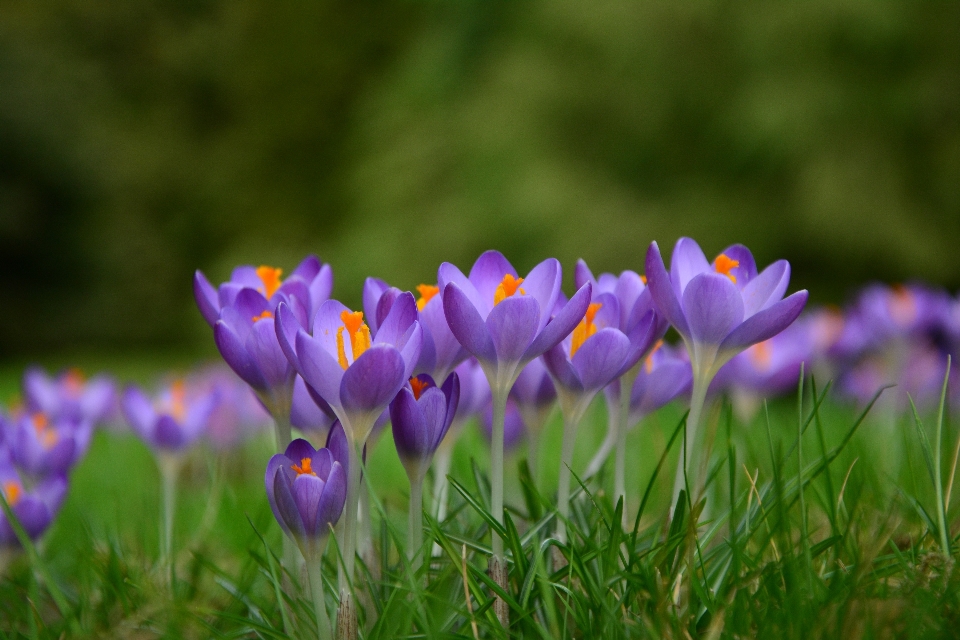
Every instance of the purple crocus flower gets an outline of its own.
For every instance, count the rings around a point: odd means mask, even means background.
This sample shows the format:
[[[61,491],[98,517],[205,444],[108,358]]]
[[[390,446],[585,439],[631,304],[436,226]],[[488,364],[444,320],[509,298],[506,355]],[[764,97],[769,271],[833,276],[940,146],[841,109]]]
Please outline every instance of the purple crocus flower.
[[[469,354],[461,345],[450,329],[443,310],[443,302],[439,287],[434,285],[420,284],[417,288],[419,296],[416,302],[419,323],[423,333],[421,353],[414,373],[424,373],[436,380],[444,380],[451,371],[467,358]],[[369,278],[364,283],[363,298],[365,315],[370,321],[371,334],[375,336],[379,326],[402,291],[395,287],[391,287],[381,279]]]
[[[65,498],[68,486],[66,477],[60,473],[45,478],[31,488],[26,488],[16,470],[7,457],[0,453],[0,491],[16,518],[30,539],[35,540],[49,527]],[[12,526],[4,512],[0,509],[0,546],[17,546],[19,542]]]
[[[13,462],[22,470],[34,478],[42,478],[54,475],[65,475],[76,462],[86,453],[92,437],[93,425],[90,421],[77,421],[64,417],[53,420],[44,412],[22,413],[17,420],[10,435],[10,451]]]
[[[402,388],[389,406],[395,445],[401,460],[412,482],[422,481],[437,449],[447,432],[455,416],[460,394],[460,383],[456,373],[451,373],[440,388],[426,373],[415,376]]]
[[[751,345],[771,338],[793,323],[805,306],[808,295],[805,289],[783,298],[789,282],[790,268],[786,260],[780,260],[758,273],[755,261],[749,250],[741,244],[728,247],[712,263],[708,262],[698,244],[690,238],[681,238],[674,247],[670,272],[666,271],[657,242],[650,243],[645,266],[650,290],[657,307],[681,336],[690,355],[694,379],[690,413],[687,422],[686,452],[682,458],[689,460],[708,387],[721,366]],[[673,504],[683,484],[683,468],[679,465],[675,481]]]
[[[23,380],[23,398],[27,409],[32,412],[42,412],[55,421],[61,417],[76,421],[87,421],[96,425],[113,418],[116,406],[116,390],[114,382],[106,376],[99,376],[86,380],[78,369],[68,369],[52,379],[45,371],[38,367],[32,367],[25,372]]]
[[[243,442],[270,425],[270,416],[247,384],[238,379],[233,372],[222,367],[217,367],[202,373],[193,385],[202,394],[216,394],[219,399],[207,422],[207,426],[204,432],[205,439],[216,449],[223,450],[235,448]]]
[[[157,452],[168,454],[180,453],[195,442],[202,434],[220,398],[215,391],[195,395],[188,393],[188,388],[184,380],[177,380],[162,390],[154,402],[138,387],[131,385],[125,391],[121,400],[121,409],[127,421],[136,433]]]
[[[322,553],[332,525],[338,521],[343,511],[346,498],[346,472],[328,448],[314,449],[307,440],[297,439],[290,443],[283,454],[274,455],[268,463],[265,475],[265,485],[269,504],[283,531],[297,543],[304,557],[309,562]]]

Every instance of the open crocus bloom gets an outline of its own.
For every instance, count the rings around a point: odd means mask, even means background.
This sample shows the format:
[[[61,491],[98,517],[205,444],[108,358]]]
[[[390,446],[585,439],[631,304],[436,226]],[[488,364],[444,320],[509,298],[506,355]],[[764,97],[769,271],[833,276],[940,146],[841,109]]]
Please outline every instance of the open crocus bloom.
[[[444,314],[442,297],[439,286],[423,284],[417,286],[418,297],[416,303],[419,323],[423,333],[421,353],[415,369],[415,373],[424,373],[436,380],[444,380],[452,370],[467,358],[469,354],[461,345],[450,329]],[[363,297],[365,317],[369,319],[371,332],[375,336],[380,324],[384,319],[402,291],[377,278],[368,278],[364,283]]]
[[[451,373],[440,388],[433,379],[424,373],[414,377],[402,388],[390,405],[390,414],[394,439],[398,453],[412,483],[421,480],[432,462],[433,456],[450,427],[457,410],[460,393],[460,383],[456,373]]]
[[[444,313],[452,333],[466,350],[475,356],[487,375],[495,395],[504,395],[508,393],[524,365],[556,345],[571,332],[586,312],[591,293],[590,285],[585,285],[551,318],[560,292],[561,270],[559,261],[548,259],[535,266],[525,278],[519,278],[516,271],[503,255],[495,251],[488,251],[480,256],[467,277],[451,263],[443,263],[438,271],[439,287],[442,292]]]
[[[325,302],[318,312],[310,334],[305,331],[292,311],[282,304],[278,309],[277,335],[287,357],[303,378],[312,393],[327,403],[356,443],[364,444],[376,421],[412,374],[420,353],[423,334],[417,320],[417,308],[411,293],[403,293],[394,303],[373,337],[362,312],[353,312],[335,299]]]
[[[575,270],[575,286],[580,287],[589,282],[593,287],[593,303],[602,294],[609,294],[615,297],[619,306],[619,329],[627,335],[650,310],[656,312],[656,307],[644,277],[631,270],[624,271],[618,276],[608,273],[602,273],[596,279],[584,260],[578,260]],[[656,317],[655,333],[660,337],[666,332],[669,323],[658,313]]]
[[[53,420],[42,411],[22,414],[17,421],[11,437],[10,450],[13,461],[24,471],[34,477],[45,477],[58,474],[66,474],[70,469],[86,452],[92,437],[93,425],[88,421],[77,421],[63,417]]]
[[[0,491],[28,537],[35,540],[48,528],[63,502],[68,488],[66,477],[60,473],[47,477],[29,489],[25,486],[8,458],[0,453]],[[19,544],[13,528],[4,512],[0,509],[0,546],[15,546]]]
[[[658,308],[683,338],[691,357],[695,378],[711,379],[723,364],[748,347],[777,335],[797,318],[806,303],[808,293],[804,289],[784,298],[790,275],[789,264],[784,260],[776,261],[759,274],[752,255],[746,247],[739,245],[730,246],[709,263],[697,243],[689,238],[681,238],[676,244],[671,260],[671,270],[667,272],[656,242],[650,244],[646,259],[648,285]]]
[[[323,547],[332,527],[339,519],[343,511],[346,498],[346,474],[341,464],[327,448],[315,449],[304,439],[296,439],[290,443],[283,454],[274,455],[268,463],[265,474],[265,485],[269,503],[274,514],[283,531],[297,543],[306,559],[312,559]]]
[[[68,369],[54,378],[38,367],[32,367],[25,372],[23,380],[23,393],[24,403],[30,411],[43,413],[52,419],[56,420],[62,417],[76,421],[88,421],[95,425],[109,419],[114,415],[116,402],[116,393],[114,381],[105,376],[98,376],[87,380],[78,369]]]
[[[152,448],[160,452],[177,453],[192,445],[202,434],[220,398],[216,391],[195,394],[189,393],[185,381],[177,380],[162,391],[154,403],[141,389],[131,385],[124,392],[121,402],[122,412],[133,430]]]

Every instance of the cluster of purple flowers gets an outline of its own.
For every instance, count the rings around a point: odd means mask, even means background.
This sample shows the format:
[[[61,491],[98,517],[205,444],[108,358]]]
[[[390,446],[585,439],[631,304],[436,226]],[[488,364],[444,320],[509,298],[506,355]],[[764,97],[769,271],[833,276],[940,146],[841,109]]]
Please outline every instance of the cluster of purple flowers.
[[[60,508],[67,493],[69,473],[88,450],[95,427],[112,419],[115,412],[115,385],[107,377],[96,377],[86,381],[78,370],[68,370],[51,379],[42,369],[32,368],[23,377],[22,402],[6,415],[0,414],[0,491],[11,511],[29,538],[37,539],[50,525]],[[0,512],[0,546],[16,546],[18,542],[14,527],[4,512]]]

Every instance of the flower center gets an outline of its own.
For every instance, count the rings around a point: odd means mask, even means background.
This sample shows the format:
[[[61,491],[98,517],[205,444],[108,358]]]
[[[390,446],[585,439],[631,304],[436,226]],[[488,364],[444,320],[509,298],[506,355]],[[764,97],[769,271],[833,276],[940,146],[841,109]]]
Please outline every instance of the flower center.
[[[737,282],[736,276],[731,273],[731,270],[739,266],[739,261],[729,258],[726,254],[720,253],[714,261],[714,268],[717,273],[727,276],[733,283]]]
[[[272,296],[280,287],[282,283],[281,276],[284,271],[280,268],[275,268],[263,265],[256,269],[256,274],[263,283],[263,289],[257,288],[269,300]]]
[[[917,313],[917,306],[915,297],[910,289],[901,284],[897,284],[892,287],[892,295],[889,302],[890,314],[893,319],[898,325],[903,326],[908,325],[915,320]]]
[[[186,386],[183,380],[179,379],[172,382],[170,389],[169,410],[170,415],[180,423],[186,418]]]
[[[423,392],[430,386],[428,382],[422,380],[417,377],[411,377],[409,381],[415,398],[417,400],[419,400]]]
[[[352,361],[354,361],[371,346],[371,339],[369,327],[363,322],[363,311],[352,312],[344,310],[340,316],[344,326],[338,328],[336,336],[338,355],[338,362],[345,371],[350,364],[347,359],[344,336],[345,330],[349,337],[352,353]]]
[[[11,507],[15,506],[19,501],[23,491],[19,482],[14,480],[3,482],[2,488],[2,492],[6,500],[7,504]]]
[[[48,449],[52,447],[58,440],[56,432],[49,427],[49,422],[47,417],[43,412],[34,413],[31,419],[34,428],[38,439],[44,447]]]
[[[570,349],[570,357],[573,357],[587,339],[596,333],[597,329],[594,320],[596,314],[602,306],[602,303],[590,303],[584,317],[573,331]]]
[[[255,323],[261,320],[270,318],[274,318],[274,314],[272,312],[265,310],[260,314],[252,318],[253,322]]]
[[[431,299],[439,293],[439,287],[425,284],[421,284],[416,287],[421,297],[416,302],[418,310],[422,311]]]
[[[494,305],[498,304],[503,300],[512,296],[519,291],[521,295],[527,293],[520,286],[524,280],[523,278],[515,278],[510,274],[506,274],[496,289],[494,299]]]
[[[770,369],[772,361],[772,345],[770,339],[753,345],[749,350],[751,359],[758,370],[765,371]]]
[[[645,360],[644,366],[645,370],[648,375],[652,372],[654,365],[653,355],[663,346],[663,340],[658,340],[658,341],[653,348],[650,353]]]
[[[311,475],[316,476],[316,473],[312,469],[312,462],[311,458],[302,458],[300,464],[301,465],[292,465],[292,469],[299,475]]]
[[[77,368],[70,368],[65,374],[63,378],[63,383],[67,394],[73,397],[79,396],[82,391],[84,379],[82,372]]]

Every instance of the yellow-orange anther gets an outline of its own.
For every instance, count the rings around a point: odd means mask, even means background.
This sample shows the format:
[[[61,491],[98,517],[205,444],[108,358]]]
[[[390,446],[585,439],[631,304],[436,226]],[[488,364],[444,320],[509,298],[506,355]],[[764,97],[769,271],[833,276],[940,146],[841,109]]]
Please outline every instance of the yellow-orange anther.
[[[659,340],[655,345],[646,359],[644,364],[646,373],[649,374],[652,372],[654,364],[653,355],[664,345],[663,340]]]
[[[640,275],[640,278],[643,284],[646,285],[647,283],[647,277],[644,275]]]
[[[263,265],[256,269],[256,274],[263,283],[263,293],[267,299],[270,299],[275,292],[279,289],[282,283],[281,278],[283,271],[281,268],[275,268]]]
[[[311,458],[302,458],[300,464],[301,465],[292,464],[292,468],[298,475],[311,475],[316,476],[316,473],[312,469],[312,462]]]
[[[736,276],[730,273],[732,269],[739,266],[739,261],[729,258],[726,254],[720,253],[714,261],[714,268],[717,273],[727,276],[733,283],[737,282]]]
[[[496,289],[494,299],[494,305],[499,304],[503,299],[513,296],[518,290],[521,295],[526,293],[520,286],[524,280],[523,278],[515,278],[510,274],[506,274]]]
[[[253,322],[255,323],[260,320],[271,318],[274,318],[274,313],[265,310],[260,314],[252,318]]]
[[[602,303],[590,303],[584,317],[578,325],[574,329],[572,335],[570,351],[570,357],[572,358],[588,338],[596,333],[597,328],[594,322],[596,314],[602,306]]]
[[[749,350],[751,359],[758,370],[764,371],[770,368],[772,360],[772,345],[770,340],[766,340],[752,346]]]
[[[36,432],[38,439],[45,448],[51,448],[57,441],[57,435],[55,431],[49,428],[49,422],[47,416],[43,413],[34,413],[31,418],[33,426]]]
[[[429,383],[425,381],[421,381],[418,377],[411,377],[409,381],[414,395],[415,399],[419,400],[424,390],[425,390],[429,387]]]
[[[13,507],[19,502],[22,492],[22,488],[19,482],[12,480],[3,483],[2,490],[4,496],[9,506]]]
[[[371,346],[371,338],[369,328],[363,321],[363,312],[358,312],[343,311],[340,318],[345,326],[338,328],[336,336],[339,363],[345,371],[349,365],[347,358],[344,337],[345,330],[350,339],[352,354],[354,361]]]
[[[171,384],[170,393],[170,415],[180,423],[186,418],[186,386],[183,380],[178,379]]]
[[[420,284],[416,288],[420,295],[420,297],[416,302],[418,310],[422,311],[429,301],[439,293],[439,287],[434,285]]]

